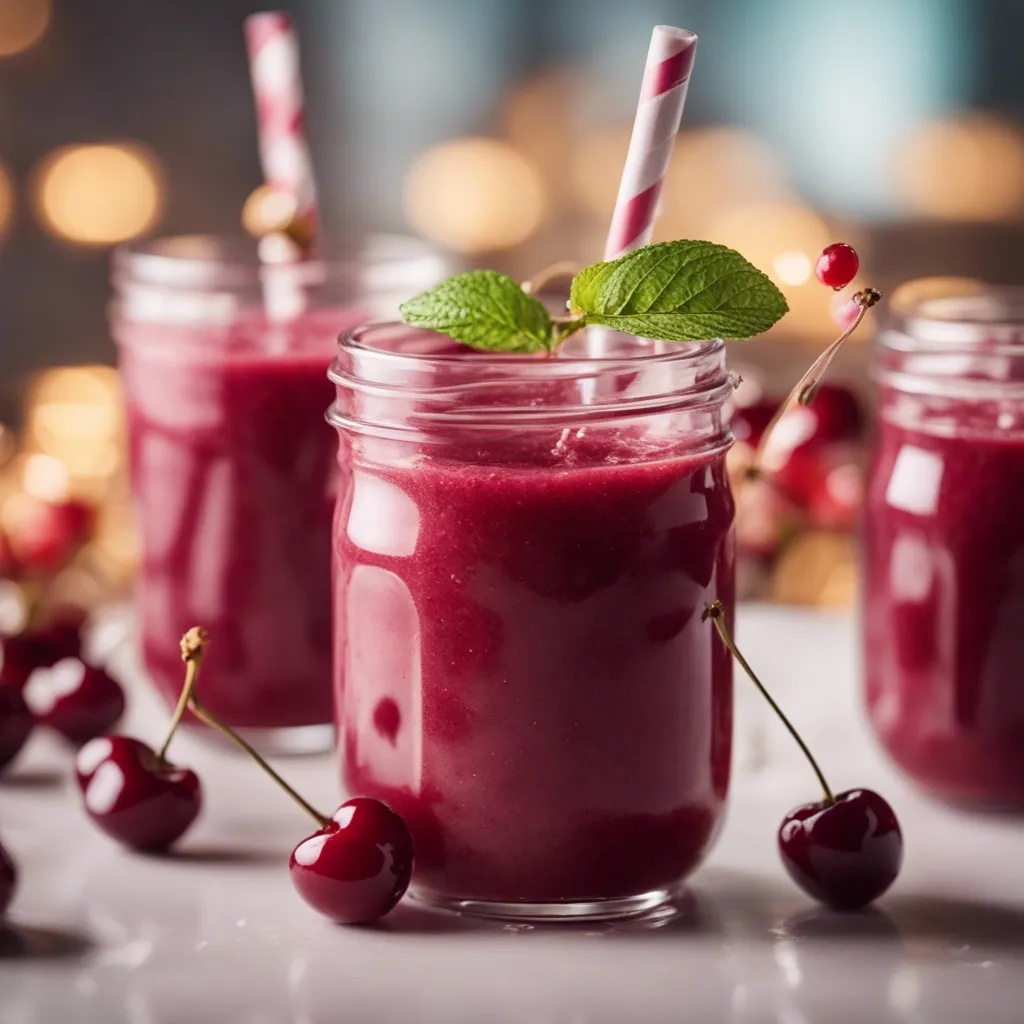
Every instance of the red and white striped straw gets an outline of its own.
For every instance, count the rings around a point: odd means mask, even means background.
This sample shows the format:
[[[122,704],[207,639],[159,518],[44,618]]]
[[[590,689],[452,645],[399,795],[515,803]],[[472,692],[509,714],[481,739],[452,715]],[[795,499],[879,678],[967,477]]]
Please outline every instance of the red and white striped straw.
[[[304,105],[297,38],[291,17],[282,11],[253,14],[244,21],[253,90],[255,95],[260,155],[265,182],[272,188],[290,196],[296,204],[296,217],[315,226],[317,217],[317,193],[311,158],[303,127]]]
[[[689,31],[668,26],[656,26],[653,31],[634,125],[604,255],[605,260],[612,260],[649,243],[666,174],[680,123],[695,55],[698,36]]]
[[[252,84],[256,105],[258,139],[264,182],[275,192],[287,196],[294,205],[291,236],[276,233],[261,239],[260,256],[268,264],[295,262],[308,255],[319,229],[316,186],[311,157],[303,126],[304,105],[297,37],[291,17],[285,12],[266,12],[247,16],[244,25]],[[264,284],[264,296],[268,314],[274,320],[285,320],[301,313],[305,305],[304,296],[297,284],[278,273],[270,274],[269,269]]]

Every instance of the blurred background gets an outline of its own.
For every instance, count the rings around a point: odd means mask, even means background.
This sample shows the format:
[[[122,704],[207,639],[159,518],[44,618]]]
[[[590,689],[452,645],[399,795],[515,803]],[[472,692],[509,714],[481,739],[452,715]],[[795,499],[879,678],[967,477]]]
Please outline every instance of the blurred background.
[[[953,275],[1017,282],[1024,266],[1024,67],[1018,57],[1024,14],[1018,0],[554,0],[306,0],[278,5],[295,15],[301,37],[309,129],[327,234],[338,239],[370,229],[411,230],[469,259],[524,276],[559,258],[598,259],[625,153],[652,25],[665,22],[694,29],[702,38],[656,237],[701,237],[733,245],[769,273],[786,293],[793,311],[771,337],[736,345],[734,361],[747,379],[744,404],[784,390],[835,333],[833,295],[814,281],[813,260],[823,246],[841,237],[862,252],[861,282],[884,289],[918,276]],[[103,570],[86,587],[124,587],[131,579],[133,555],[115,353],[106,325],[109,253],[116,244],[152,233],[239,232],[242,205],[260,182],[254,115],[241,24],[260,5],[244,0],[0,0],[0,425],[0,523],[26,517],[26,502],[81,498],[99,510],[92,558]],[[780,600],[844,606],[856,592],[854,543],[863,422],[854,417],[828,456],[800,469],[801,496],[769,500],[745,535],[745,593]],[[863,399],[869,323],[845,352],[834,375]]]

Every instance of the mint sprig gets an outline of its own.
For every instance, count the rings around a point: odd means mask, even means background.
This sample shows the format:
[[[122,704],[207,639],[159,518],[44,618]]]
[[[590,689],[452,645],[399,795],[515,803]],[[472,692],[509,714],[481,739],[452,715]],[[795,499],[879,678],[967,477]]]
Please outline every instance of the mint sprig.
[[[475,270],[452,276],[433,289],[414,298],[400,307],[402,319],[408,324],[441,332],[471,347],[514,353],[525,353],[552,349],[555,340],[551,318],[542,303],[525,293],[517,283],[505,275],[489,270]]]
[[[648,245],[616,260],[587,267],[573,279],[570,290],[570,320],[553,320],[543,305],[506,276],[492,271],[472,271],[455,276],[400,307],[404,322],[444,333],[474,348],[521,353],[553,351],[564,338],[587,324],[599,324],[641,337],[675,342],[748,338],[767,330],[788,311],[786,300],[772,281],[736,251],[711,242],[682,240]]]

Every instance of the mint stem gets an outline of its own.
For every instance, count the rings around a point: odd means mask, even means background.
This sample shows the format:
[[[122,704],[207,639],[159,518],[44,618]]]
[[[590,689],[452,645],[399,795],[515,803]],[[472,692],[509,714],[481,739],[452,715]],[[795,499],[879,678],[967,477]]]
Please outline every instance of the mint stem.
[[[835,798],[816,760],[795,728],[754,672],[735,644],[724,621],[724,607],[721,601],[717,600],[706,607],[701,620],[711,619],[723,643],[740,665],[782,722],[798,745],[813,769],[824,792],[826,804],[835,803]]]

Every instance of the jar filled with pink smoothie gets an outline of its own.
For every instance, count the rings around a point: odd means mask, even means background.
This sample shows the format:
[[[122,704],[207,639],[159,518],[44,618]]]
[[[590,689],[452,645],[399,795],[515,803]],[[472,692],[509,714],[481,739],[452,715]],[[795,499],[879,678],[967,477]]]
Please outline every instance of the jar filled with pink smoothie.
[[[338,469],[333,435],[323,418],[333,393],[326,376],[339,333],[374,316],[393,314],[399,302],[444,276],[444,262],[411,238],[377,238],[336,260],[311,260],[295,265],[260,266],[254,243],[193,236],[145,242],[115,253],[112,320],[127,407],[132,481],[141,545],[138,597],[144,669],[168,703],[176,702],[183,682],[177,641],[184,630],[201,623],[214,636],[204,667],[201,696],[207,706],[264,751],[299,752],[328,748],[333,740],[329,555]]]
[[[880,419],[866,506],[865,662],[867,707],[875,730],[894,760],[924,789],[951,802],[975,807],[1024,808],[1024,289],[987,287],[977,283],[938,280],[910,283],[895,295],[890,318],[877,343],[874,366],[881,393]]]
[[[361,326],[343,337],[331,374],[337,394],[329,416],[339,433],[341,478],[333,544],[336,707],[341,774],[348,791],[384,799],[409,823],[416,850],[415,893],[432,904],[502,918],[609,917],[641,911],[668,900],[706,853],[720,826],[729,780],[732,705],[730,657],[700,615],[716,597],[731,609],[734,591],[733,501],[724,470],[730,436],[722,411],[731,390],[721,342],[671,345],[665,353],[633,337],[603,333],[600,358],[590,356],[584,330],[552,357],[513,356],[467,350],[447,337],[397,324]]]

